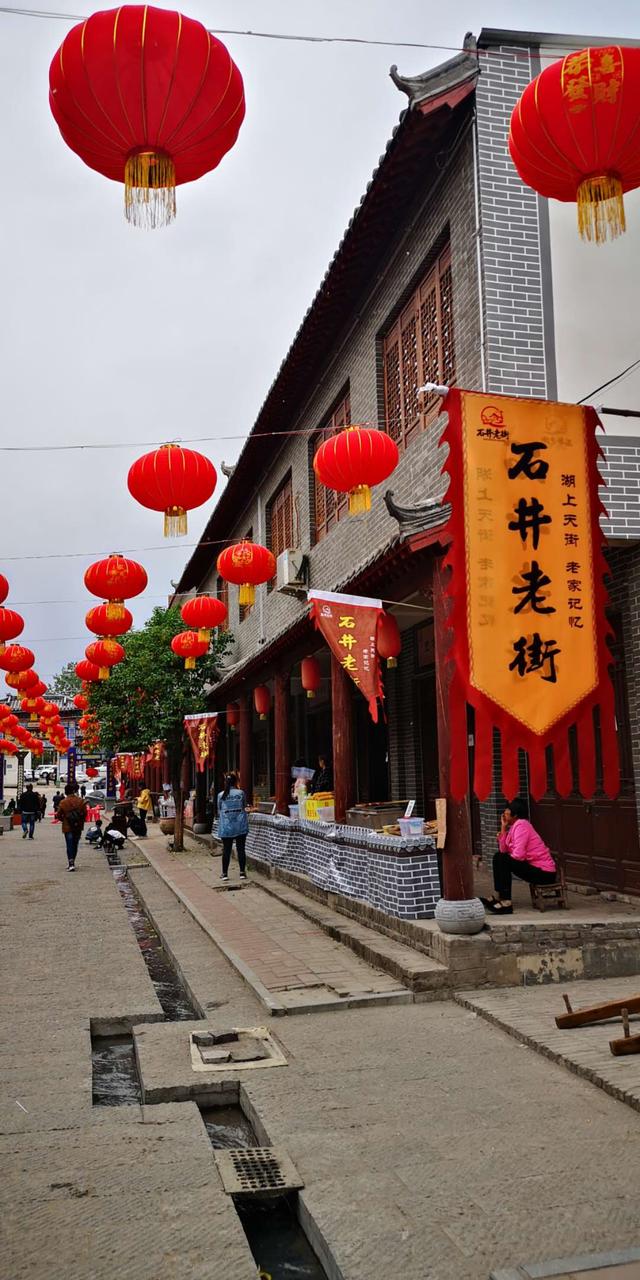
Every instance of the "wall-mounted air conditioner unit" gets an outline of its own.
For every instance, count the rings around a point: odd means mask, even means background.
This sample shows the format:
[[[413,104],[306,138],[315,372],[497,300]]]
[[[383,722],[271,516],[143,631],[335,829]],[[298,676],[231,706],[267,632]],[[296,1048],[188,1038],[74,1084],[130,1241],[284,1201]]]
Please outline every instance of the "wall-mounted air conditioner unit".
[[[277,558],[276,586],[278,591],[288,594],[296,595],[305,593],[307,585],[307,558],[301,550],[293,549],[286,549]]]

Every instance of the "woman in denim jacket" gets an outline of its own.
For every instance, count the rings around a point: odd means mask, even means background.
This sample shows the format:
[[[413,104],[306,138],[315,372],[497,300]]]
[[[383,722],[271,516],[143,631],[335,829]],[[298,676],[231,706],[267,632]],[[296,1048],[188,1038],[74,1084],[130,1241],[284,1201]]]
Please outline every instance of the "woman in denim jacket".
[[[247,803],[245,793],[237,787],[237,774],[230,773],[225,776],[224,790],[219,793],[217,798],[218,818],[218,834],[222,841],[223,848],[222,867],[222,880],[227,882],[233,843],[235,839],[241,879],[246,879],[246,863],[245,848],[248,831],[248,818],[246,810]]]

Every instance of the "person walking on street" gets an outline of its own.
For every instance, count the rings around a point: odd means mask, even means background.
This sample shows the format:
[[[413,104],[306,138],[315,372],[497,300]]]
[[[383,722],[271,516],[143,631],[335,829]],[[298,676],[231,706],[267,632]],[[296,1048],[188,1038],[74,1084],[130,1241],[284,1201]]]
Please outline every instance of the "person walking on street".
[[[218,834],[222,841],[223,849],[221,880],[227,881],[230,861],[235,839],[241,879],[246,879],[246,861],[245,848],[248,831],[247,799],[244,792],[237,787],[237,774],[229,773],[225,778],[223,791],[219,793],[217,798],[218,816]]]
[[[65,796],[59,803],[56,816],[62,821],[62,828],[66,845],[68,861],[68,871],[75,871],[75,863],[80,838],[86,818],[86,802],[77,793],[77,786],[70,783],[65,786]]]
[[[40,819],[44,820],[46,812],[47,806],[47,795],[43,792],[40,797]]]
[[[32,783],[28,783],[25,789],[21,795],[18,802],[18,808],[21,814],[23,835],[23,839],[27,838],[34,839],[34,828],[40,805],[39,796],[34,792]]]
[[[57,790],[53,797],[52,802],[53,811],[55,816],[57,816],[57,810],[60,803],[63,798],[63,794],[58,790]]]

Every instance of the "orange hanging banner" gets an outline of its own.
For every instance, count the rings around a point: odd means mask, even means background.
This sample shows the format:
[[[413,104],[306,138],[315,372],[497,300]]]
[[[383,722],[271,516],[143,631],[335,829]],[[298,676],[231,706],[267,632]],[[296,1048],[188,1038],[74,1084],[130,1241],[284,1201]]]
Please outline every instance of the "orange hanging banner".
[[[465,699],[476,712],[474,791],[482,800],[492,791],[492,727],[502,733],[502,790],[509,799],[519,791],[518,748],[528,752],[530,790],[536,798],[548,789],[546,747],[554,747],[554,783],[560,794],[568,794],[576,784],[584,796],[592,795],[596,785],[593,711],[598,706],[604,791],[611,796],[617,794],[619,784],[613,689],[608,670],[612,660],[606,642],[608,630],[601,529],[595,410],[581,406],[452,390],[443,403],[450,420],[443,439],[449,446],[448,460],[451,546],[449,553],[453,674],[450,687],[454,719]],[[468,787],[466,739],[454,742],[452,768],[456,798],[462,798]],[[572,724],[578,731],[579,777],[573,778],[567,735]]]
[[[309,591],[308,596],[311,606],[311,617],[344,669],[367,699],[370,715],[375,723],[378,718],[378,700],[382,701],[384,693],[380,672],[380,664],[376,641],[379,620],[383,612],[381,600],[329,592]]]
[[[205,712],[200,714],[189,715],[184,718],[184,727],[189,737],[198,772],[204,772],[206,764],[213,764],[215,756],[215,746],[218,730],[218,712]]]

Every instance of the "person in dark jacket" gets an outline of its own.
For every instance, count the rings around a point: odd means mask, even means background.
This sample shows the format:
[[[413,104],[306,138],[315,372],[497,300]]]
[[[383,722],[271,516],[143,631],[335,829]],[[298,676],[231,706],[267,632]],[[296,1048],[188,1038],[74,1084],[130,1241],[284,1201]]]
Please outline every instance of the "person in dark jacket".
[[[29,783],[21,795],[18,802],[18,808],[21,814],[23,835],[23,839],[34,839],[34,833],[35,823],[40,810],[40,799],[37,793],[33,789],[33,785]]]
[[[237,787],[237,774],[229,773],[225,778],[223,791],[219,793],[217,798],[218,818],[218,834],[222,841],[223,848],[222,871],[221,879],[227,882],[230,861],[235,839],[241,879],[246,879],[246,861],[245,848],[248,831],[247,800],[244,792]]]
[[[40,796],[40,819],[43,820],[45,816],[47,807],[47,795],[43,792]]]
[[[330,759],[324,755],[319,755],[318,760],[318,767],[315,771],[310,786],[310,794],[313,795],[319,792],[333,792],[333,772]]]

